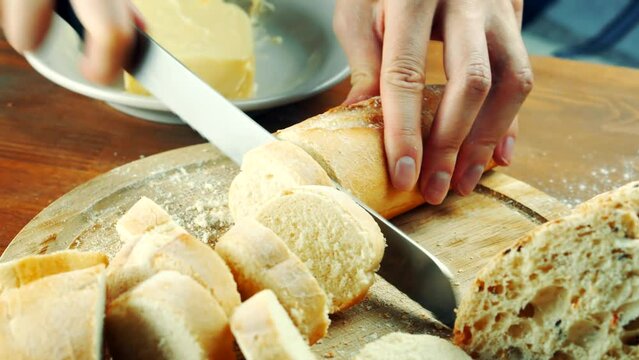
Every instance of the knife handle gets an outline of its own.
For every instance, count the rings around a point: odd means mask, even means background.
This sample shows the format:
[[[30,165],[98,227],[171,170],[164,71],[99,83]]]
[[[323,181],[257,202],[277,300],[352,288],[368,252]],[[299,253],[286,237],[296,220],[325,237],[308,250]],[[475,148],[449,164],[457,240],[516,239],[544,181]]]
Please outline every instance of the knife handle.
[[[56,0],[55,8],[55,12],[70,25],[83,41],[84,39],[85,30],[84,27],[75,13],[71,4],[70,0]]]

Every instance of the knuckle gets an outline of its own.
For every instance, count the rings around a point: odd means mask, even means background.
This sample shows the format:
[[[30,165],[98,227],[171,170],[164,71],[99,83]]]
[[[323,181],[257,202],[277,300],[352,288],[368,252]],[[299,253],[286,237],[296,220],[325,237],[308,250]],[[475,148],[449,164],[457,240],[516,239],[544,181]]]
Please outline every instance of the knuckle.
[[[409,92],[421,92],[425,85],[425,80],[424,67],[420,61],[410,56],[404,56],[396,59],[384,70],[382,76],[383,82],[398,90],[403,90]]]
[[[483,61],[478,61],[476,62],[472,62],[467,66],[465,76],[465,89],[472,94],[483,97],[487,95],[490,90],[492,81],[490,66]]]
[[[375,83],[375,77],[371,72],[366,69],[356,68],[354,68],[351,73],[351,85],[360,84],[371,84]]]
[[[532,70],[530,67],[526,67],[514,72],[510,77],[510,81],[513,87],[515,92],[525,98],[532,90],[534,85],[534,78]]]
[[[494,135],[489,134],[485,135],[480,135],[473,139],[468,141],[465,145],[465,147],[477,149],[483,149],[491,151],[496,147],[498,140]],[[478,151],[473,151],[476,152]]]
[[[451,156],[457,154],[461,145],[461,141],[457,139],[451,139],[439,139],[430,142],[429,146],[431,153],[436,153],[440,156]]]
[[[391,132],[395,135],[404,139],[408,138],[411,139],[416,139],[420,137],[422,132],[418,129],[414,127],[406,126],[399,126],[401,127],[394,128]]]

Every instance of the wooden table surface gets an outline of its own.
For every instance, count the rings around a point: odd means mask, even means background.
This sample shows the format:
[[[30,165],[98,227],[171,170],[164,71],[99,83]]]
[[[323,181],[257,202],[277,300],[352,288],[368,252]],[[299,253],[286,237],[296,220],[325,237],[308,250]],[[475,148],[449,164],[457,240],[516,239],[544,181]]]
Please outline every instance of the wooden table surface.
[[[71,92],[48,81],[38,74],[0,36],[0,254],[24,225],[51,202],[87,180],[128,162],[167,150],[204,142],[202,138],[185,126],[155,124],[122,114],[103,103]],[[520,133],[513,166],[501,171],[529,183],[569,204],[573,204],[601,192],[639,177],[639,70],[588,64],[535,56],[532,60],[536,84],[520,115]],[[349,87],[345,81],[330,90],[305,101],[253,115],[269,130],[276,130],[337,105],[344,99]],[[427,79],[429,83],[444,83],[445,79],[441,62],[441,44],[432,44],[429,54]]]

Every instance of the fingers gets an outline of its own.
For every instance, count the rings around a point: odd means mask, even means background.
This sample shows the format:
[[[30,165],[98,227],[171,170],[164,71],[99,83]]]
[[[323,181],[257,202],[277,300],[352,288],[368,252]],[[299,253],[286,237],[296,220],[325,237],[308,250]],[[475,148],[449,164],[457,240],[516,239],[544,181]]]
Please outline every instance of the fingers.
[[[478,7],[476,2],[466,4],[458,2],[454,5],[451,1],[450,8],[442,15],[444,24],[443,35],[445,42],[445,68],[449,81],[426,144],[424,151],[427,157],[423,162],[422,175],[420,182],[420,189],[426,201],[431,204],[440,204],[448,192],[454,170],[459,149],[468,134],[477,115],[491,87],[491,71],[484,29],[484,20],[482,11]],[[479,179],[484,169],[478,166],[465,169],[468,178]]]
[[[374,31],[375,21],[373,9],[373,2],[369,0],[337,0],[333,24],[336,35],[347,55],[351,71],[351,80],[352,88],[344,104],[357,102],[378,94],[379,90],[379,77],[381,57],[381,44]]]
[[[509,128],[506,133],[497,144],[495,150],[493,154],[493,160],[498,164],[502,166],[508,166],[512,163],[512,159],[514,152],[514,148],[519,129],[518,124],[518,118],[516,115]]]
[[[384,23],[383,52],[380,89],[383,106],[384,124],[384,138],[390,177],[395,188],[401,190],[409,190],[415,187],[419,174],[419,166],[422,160],[421,112],[423,90],[425,82],[424,76],[427,45],[430,34],[431,24],[436,2],[426,1],[391,0],[384,2]]]
[[[1,22],[8,42],[20,53],[35,49],[43,40],[49,26],[53,9],[53,0],[3,0],[1,4],[3,9],[0,12],[2,18]]]
[[[473,171],[482,167],[493,157],[498,164],[505,166],[511,163],[517,126],[511,126],[523,102],[531,90],[533,81],[531,68],[523,42],[520,35],[516,18],[511,9],[510,12],[504,11],[501,16],[495,17],[493,23],[489,24],[488,39],[495,80],[492,89],[459,153],[458,162],[453,181],[455,190],[463,195],[469,194],[473,190],[479,179]]]
[[[109,83],[120,73],[134,40],[134,35],[131,6],[127,0],[71,0],[80,21],[84,24],[86,31],[85,55],[81,62],[81,69],[85,77],[92,81],[99,83]]]

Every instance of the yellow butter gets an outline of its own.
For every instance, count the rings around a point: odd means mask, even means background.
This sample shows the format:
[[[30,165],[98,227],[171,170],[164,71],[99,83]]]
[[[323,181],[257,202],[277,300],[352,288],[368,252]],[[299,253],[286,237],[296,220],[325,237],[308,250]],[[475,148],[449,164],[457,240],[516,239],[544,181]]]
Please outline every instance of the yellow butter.
[[[147,32],[162,46],[170,52],[190,69],[224,96],[231,99],[249,98],[254,93],[255,57],[251,21],[247,13],[238,6],[221,0],[132,0],[144,17]],[[140,94],[149,94],[131,75],[125,74],[125,87],[127,91]]]

